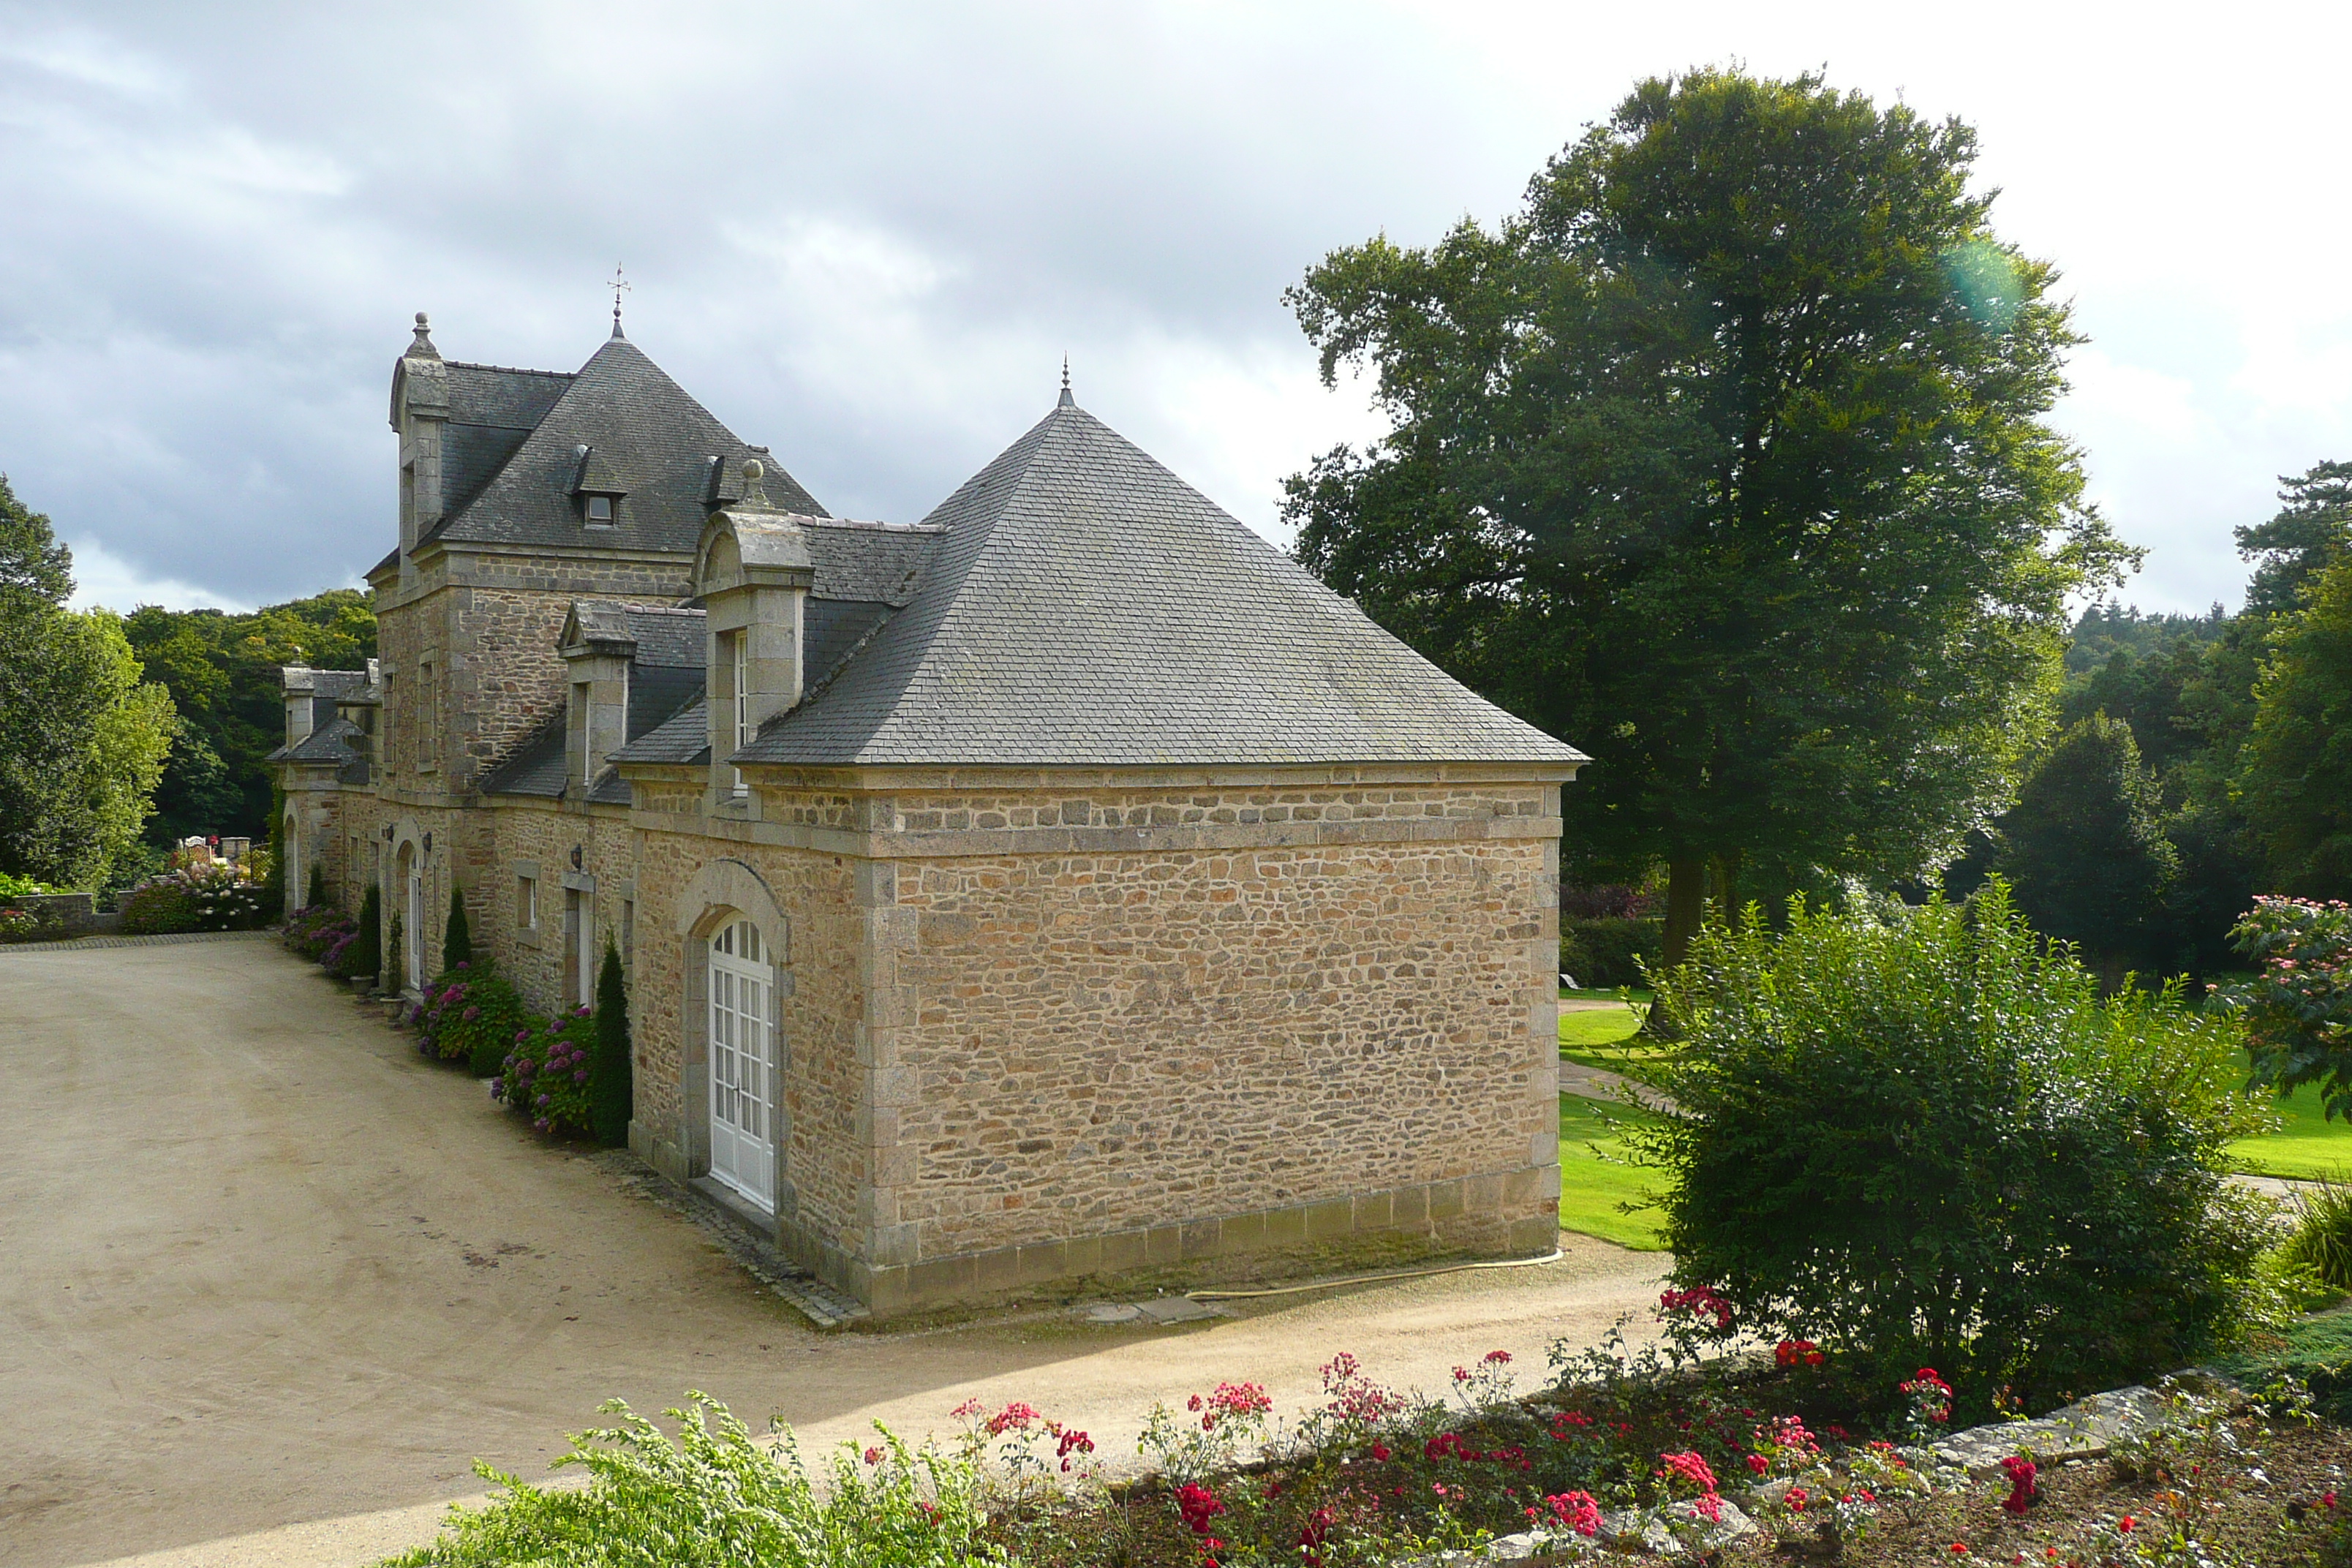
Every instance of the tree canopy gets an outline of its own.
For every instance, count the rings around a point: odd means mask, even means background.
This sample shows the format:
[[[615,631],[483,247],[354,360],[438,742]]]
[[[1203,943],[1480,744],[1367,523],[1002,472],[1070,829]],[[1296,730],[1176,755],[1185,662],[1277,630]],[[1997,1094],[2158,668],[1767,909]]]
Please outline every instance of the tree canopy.
[[[92,886],[133,859],[176,725],[172,700],[161,686],[142,682],[142,670],[116,616],[104,609],[75,613],[65,606],[73,590],[70,551],[56,539],[49,519],[25,507],[0,475],[0,869],[71,887]]]
[[[2283,618],[2271,641],[2272,653],[2260,676],[2239,786],[2248,816],[2284,890],[2321,899],[2352,899],[2352,554],[2342,554],[2308,580],[2302,609]]]
[[[2076,943],[2107,978],[2168,959],[2164,917],[2166,899],[2179,868],[2179,854],[2164,831],[2160,792],[2143,763],[2130,725],[2096,712],[2071,727],[2027,778],[2015,807],[2001,820],[2003,848],[1995,865],[2012,885],[2016,907],[2043,935]]]
[[[1727,896],[1743,864],[1900,872],[1935,865],[2005,802],[2049,718],[2069,595],[2112,577],[2131,556],[2086,505],[2074,451],[2044,423],[2073,336],[2049,267],[2019,255],[1989,227],[1990,197],[1969,189],[1974,133],[1822,84],[1708,70],[1646,82],[1532,180],[1523,209],[1490,230],[1467,220],[1426,250],[1379,238],[1330,254],[1288,296],[1331,381],[1342,363],[1369,365],[1392,431],[1365,452],[1336,448],[1287,485],[1302,562],[1427,656],[1494,700],[1595,756],[1565,801],[1570,856],[1619,876],[1668,863],[1670,959],[1696,926],[1708,866]]]

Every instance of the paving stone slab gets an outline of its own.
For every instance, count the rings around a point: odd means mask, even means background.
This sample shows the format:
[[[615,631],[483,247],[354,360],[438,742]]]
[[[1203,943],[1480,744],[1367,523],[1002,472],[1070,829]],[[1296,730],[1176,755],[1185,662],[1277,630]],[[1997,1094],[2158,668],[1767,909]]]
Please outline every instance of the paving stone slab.
[[[1156,1298],[1138,1303],[1136,1307],[1141,1317],[1154,1323],[1165,1325],[1196,1321],[1232,1315],[1224,1309],[1180,1296]]]
[[[1966,1468],[1973,1478],[1983,1479],[1998,1472],[2001,1459],[2029,1448],[2043,1461],[2104,1458],[2116,1442],[2145,1434],[2161,1424],[2168,1407],[2167,1395],[2145,1385],[2134,1385],[2090,1396],[2043,1417],[2027,1421],[1997,1423],[1954,1434],[1931,1450],[1939,1462]]]

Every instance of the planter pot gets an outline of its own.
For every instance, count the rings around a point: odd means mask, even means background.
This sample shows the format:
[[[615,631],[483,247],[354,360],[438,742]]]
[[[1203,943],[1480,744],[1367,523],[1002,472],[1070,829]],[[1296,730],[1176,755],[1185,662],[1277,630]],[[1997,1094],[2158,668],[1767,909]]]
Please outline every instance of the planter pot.
[[[374,989],[375,976],[372,975],[347,976],[350,984],[355,995],[364,997]]]

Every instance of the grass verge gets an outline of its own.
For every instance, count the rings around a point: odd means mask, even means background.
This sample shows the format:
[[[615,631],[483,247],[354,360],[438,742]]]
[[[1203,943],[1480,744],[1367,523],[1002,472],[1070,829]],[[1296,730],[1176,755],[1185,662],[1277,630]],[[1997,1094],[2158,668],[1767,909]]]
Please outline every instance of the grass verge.
[[[1636,1250],[1663,1250],[1653,1209],[1627,1215],[1618,1207],[1622,1203],[1644,1203],[1654,1182],[1654,1174],[1632,1164],[1621,1139],[1623,1127],[1655,1119],[1637,1107],[1563,1095],[1559,1099],[1561,1193],[1559,1224],[1563,1229],[1589,1235]]]

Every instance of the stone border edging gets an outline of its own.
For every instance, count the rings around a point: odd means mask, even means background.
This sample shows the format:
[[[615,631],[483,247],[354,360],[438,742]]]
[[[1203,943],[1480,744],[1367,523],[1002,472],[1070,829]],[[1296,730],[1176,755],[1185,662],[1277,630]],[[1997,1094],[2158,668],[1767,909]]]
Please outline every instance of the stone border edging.
[[[245,931],[195,932],[125,936],[100,936],[16,943],[0,943],[0,957],[12,953],[111,949],[140,946],[193,944],[236,941],[274,940],[278,933],[268,929]]]

